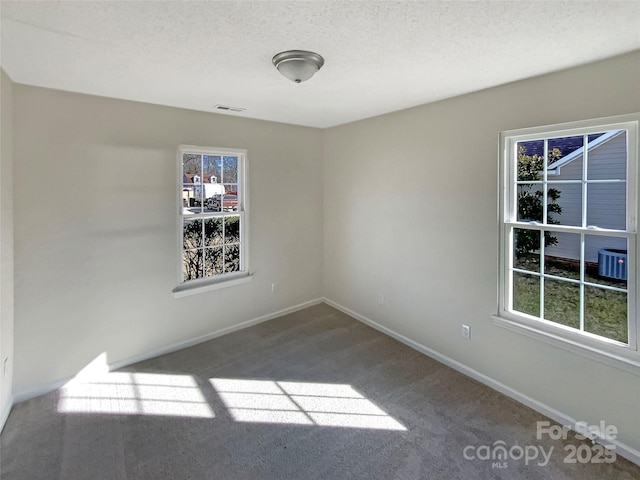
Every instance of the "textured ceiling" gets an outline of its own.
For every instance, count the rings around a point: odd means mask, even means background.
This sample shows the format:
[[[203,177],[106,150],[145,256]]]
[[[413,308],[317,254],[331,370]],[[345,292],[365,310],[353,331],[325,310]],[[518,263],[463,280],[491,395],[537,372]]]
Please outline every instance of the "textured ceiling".
[[[640,1],[514,1],[398,1],[258,1],[168,1],[132,2],[80,1],[1,1],[2,30],[1,65],[13,80],[19,83],[212,112],[215,104],[243,107],[247,111],[235,115],[319,127],[332,126],[582,64],[640,48]],[[273,55],[287,49],[308,49],[324,55],[326,65],[310,81],[296,85],[280,75],[270,62]]]

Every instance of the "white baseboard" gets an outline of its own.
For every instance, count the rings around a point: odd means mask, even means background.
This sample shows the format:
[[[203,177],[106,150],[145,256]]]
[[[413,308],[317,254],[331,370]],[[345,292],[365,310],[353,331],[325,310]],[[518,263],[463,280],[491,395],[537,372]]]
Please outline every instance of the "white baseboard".
[[[324,302],[340,311],[426,355],[492,388],[546,416],[562,425],[571,427],[577,424],[577,420],[566,414],[548,405],[518,391],[466,365],[440,353],[390,329],[362,315],[327,298],[323,298]],[[608,439],[606,443],[615,445],[615,453],[640,466],[640,451],[616,439]]]
[[[285,315],[298,311],[323,302],[323,298],[318,298],[258,317],[212,332],[208,334],[184,341],[166,346],[152,351],[146,352],[113,362],[109,362],[108,367],[109,371],[115,370],[143,361],[190,347],[245,328]],[[13,398],[13,404],[43,395],[60,388],[74,378],[74,375],[69,377],[57,380],[27,391],[15,394]]]
[[[1,433],[6,423],[6,421],[11,411],[14,402],[12,397],[9,400],[0,414],[0,433]]]
[[[109,370],[116,370],[132,364],[196,345],[233,332],[324,302],[331,306],[416,350],[500,392],[563,425],[572,426],[576,424],[576,419],[548,405],[518,391],[494,379],[432,349],[410,339],[362,315],[327,298],[319,298],[268,314],[189,340],[114,362],[109,364]],[[51,392],[61,387],[74,377],[64,378],[28,391],[14,395],[13,404]],[[615,445],[615,453],[640,466],[640,451],[616,439],[607,442]],[[12,404],[8,404],[0,417],[0,431],[4,425],[11,409]]]
[[[121,360],[109,363],[109,371],[115,370],[143,361],[180,350],[214,339],[227,334],[253,326],[266,321],[298,311],[323,302],[323,298],[318,298],[268,314],[221,329],[211,333],[149,352],[134,356]]]
[[[74,376],[64,378],[60,379],[44,384],[32,389],[22,392],[16,393],[13,397],[13,405],[39,396],[44,395],[60,388],[74,378]]]

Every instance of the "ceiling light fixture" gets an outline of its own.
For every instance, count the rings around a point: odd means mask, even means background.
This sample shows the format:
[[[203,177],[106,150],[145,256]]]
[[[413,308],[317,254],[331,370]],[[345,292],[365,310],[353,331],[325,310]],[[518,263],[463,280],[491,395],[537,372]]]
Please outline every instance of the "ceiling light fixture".
[[[309,79],[323,66],[324,62],[323,57],[316,53],[308,51],[298,50],[292,50],[279,53],[274,56],[272,60],[274,65],[282,75],[296,83],[300,83]]]

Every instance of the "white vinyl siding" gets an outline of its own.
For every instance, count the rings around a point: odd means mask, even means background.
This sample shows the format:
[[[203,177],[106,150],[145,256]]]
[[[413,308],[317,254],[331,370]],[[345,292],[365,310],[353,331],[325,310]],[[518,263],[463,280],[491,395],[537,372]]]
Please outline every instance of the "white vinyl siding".
[[[587,225],[622,230],[626,229],[626,211],[622,207],[626,201],[626,182],[615,184],[588,184],[587,205],[590,205],[587,218]],[[616,136],[588,151],[588,180],[626,179],[627,169],[627,133],[623,131]],[[558,203],[562,208],[562,225],[580,225],[582,213],[582,192],[579,184],[562,184],[554,186],[562,192]],[[550,256],[578,260],[580,256],[579,245],[571,241],[571,237],[563,233],[557,233],[558,244],[546,247],[545,254]],[[606,237],[596,238],[586,244],[585,260],[595,264],[598,260],[598,249],[603,248],[627,249],[626,239]],[[581,178],[582,174],[584,155],[580,155],[559,168],[559,175],[549,175],[549,181],[557,182]]]
[[[554,234],[558,241],[558,245],[546,247],[545,252],[548,256],[571,259],[577,261],[580,257],[579,243],[573,242],[572,234],[559,232]],[[585,261],[595,264],[598,262],[598,251],[602,248],[627,250],[627,242],[625,238],[607,237],[603,238],[595,238],[591,241],[587,242],[585,246]]]

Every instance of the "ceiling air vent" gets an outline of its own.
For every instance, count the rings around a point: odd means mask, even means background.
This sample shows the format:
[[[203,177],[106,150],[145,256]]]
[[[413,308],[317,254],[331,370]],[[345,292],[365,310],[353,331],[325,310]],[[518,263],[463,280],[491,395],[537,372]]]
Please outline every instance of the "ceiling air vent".
[[[237,107],[222,105],[219,104],[214,106],[214,110],[222,111],[241,112],[246,110],[246,108]]]

